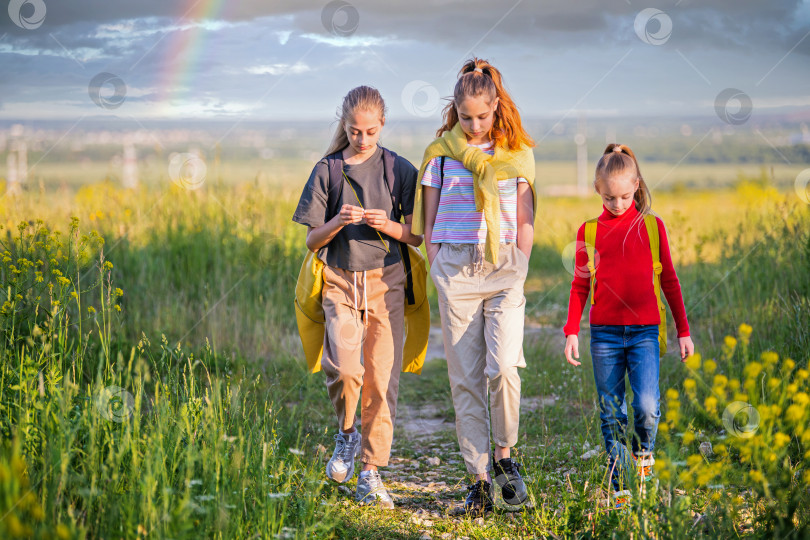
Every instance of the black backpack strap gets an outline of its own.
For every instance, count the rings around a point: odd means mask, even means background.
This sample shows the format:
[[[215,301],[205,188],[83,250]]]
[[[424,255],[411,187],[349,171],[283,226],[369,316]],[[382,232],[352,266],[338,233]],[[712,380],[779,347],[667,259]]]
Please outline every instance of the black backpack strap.
[[[441,156],[440,159],[440,178],[443,185],[444,175],[444,168],[446,156]]]
[[[394,169],[397,155],[393,152],[383,147],[383,154],[385,182],[392,200],[393,210],[394,216],[396,220],[401,222],[402,214],[400,195],[399,191],[395,189],[397,180]],[[401,255],[405,267],[406,279],[405,295],[408,304],[412,305],[416,303],[413,282],[412,269],[409,250],[407,244],[403,242],[398,242]]]
[[[344,163],[342,158],[342,154],[340,151],[326,157],[328,169],[327,196],[327,221],[339,213],[340,209],[340,202],[342,197],[343,181],[343,171]]]

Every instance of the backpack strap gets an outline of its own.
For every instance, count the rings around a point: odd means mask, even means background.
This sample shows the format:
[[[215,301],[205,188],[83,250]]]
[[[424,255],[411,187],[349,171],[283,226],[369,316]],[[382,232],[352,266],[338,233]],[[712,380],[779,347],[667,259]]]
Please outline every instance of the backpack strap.
[[[444,175],[444,168],[446,156],[441,156],[440,159],[440,178],[443,185]]]
[[[344,164],[342,157],[342,152],[339,151],[326,157],[328,169],[327,192],[327,221],[339,213],[343,186],[343,181],[342,177]]]
[[[402,218],[401,197],[401,179],[399,183],[400,190],[394,189],[397,185],[397,179],[395,173],[395,165],[397,154],[383,147],[383,157],[385,182],[392,200],[393,212],[395,219],[400,223]],[[405,269],[406,277],[406,282],[405,293],[407,304],[412,306],[416,303],[410,255],[408,245],[403,242],[397,242]]]
[[[655,293],[660,314],[659,335],[660,355],[663,356],[666,352],[667,331],[666,314],[666,309],[661,297],[661,276],[663,268],[660,259],[660,243],[658,227],[656,217],[651,214],[643,216],[649,239],[653,265],[653,276]]]
[[[587,256],[588,257],[587,266],[590,276],[590,289],[591,305],[595,303],[594,294],[595,296],[595,243],[597,227],[597,217],[589,220],[585,222],[584,238]]]

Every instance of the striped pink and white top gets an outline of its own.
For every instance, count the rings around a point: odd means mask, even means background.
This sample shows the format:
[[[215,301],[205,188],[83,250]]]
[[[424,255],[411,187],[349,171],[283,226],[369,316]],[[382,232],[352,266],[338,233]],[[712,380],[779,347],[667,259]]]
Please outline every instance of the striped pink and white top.
[[[440,200],[431,240],[432,243],[474,244],[482,244],[486,242],[487,227],[483,212],[476,212],[472,173],[456,160],[446,156],[444,166],[444,179],[443,183],[440,168],[441,158],[433,158],[428,164],[421,181],[422,185],[441,189]],[[523,177],[499,180],[500,202],[500,243],[511,243],[517,241],[517,183],[527,183]],[[482,145],[476,145],[488,154],[493,155],[492,142]]]

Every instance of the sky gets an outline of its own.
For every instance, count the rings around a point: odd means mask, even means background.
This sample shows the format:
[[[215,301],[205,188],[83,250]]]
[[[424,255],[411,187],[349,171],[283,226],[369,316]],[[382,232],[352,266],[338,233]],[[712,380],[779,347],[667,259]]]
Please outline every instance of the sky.
[[[306,120],[332,119],[346,91],[362,83],[378,88],[387,102],[389,118],[438,119],[464,60],[476,54],[500,69],[510,92],[525,117],[567,118],[583,113],[594,117],[724,115],[729,118],[810,111],[810,0],[677,0],[667,1],[613,0],[447,0],[429,1],[159,0],[8,0],[8,13],[0,13],[0,119],[70,119],[114,117],[139,119]]]

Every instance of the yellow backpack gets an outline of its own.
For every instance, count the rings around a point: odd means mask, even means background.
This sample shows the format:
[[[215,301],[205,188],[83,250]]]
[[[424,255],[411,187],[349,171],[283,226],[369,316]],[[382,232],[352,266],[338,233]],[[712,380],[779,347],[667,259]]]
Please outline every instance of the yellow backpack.
[[[663,267],[660,261],[660,245],[657,222],[655,215],[644,215],[644,221],[648,233],[653,264],[653,271],[654,289],[660,314],[659,338],[660,357],[667,353],[667,335],[666,308],[661,297],[661,275]],[[596,281],[595,256],[595,242],[598,219],[594,218],[585,222],[584,238],[588,260],[587,266],[590,274],[590,290],[591,304],[595,303],[594,297]]]

